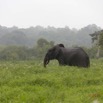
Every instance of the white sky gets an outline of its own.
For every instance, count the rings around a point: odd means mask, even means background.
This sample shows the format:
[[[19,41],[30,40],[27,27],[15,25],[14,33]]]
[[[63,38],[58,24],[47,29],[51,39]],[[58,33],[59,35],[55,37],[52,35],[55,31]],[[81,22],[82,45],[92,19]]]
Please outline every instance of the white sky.
[[[48,26],[61,27],[69,26],[71,28],[77,28],[77,29],[81,28],[90,24],[95,24],[100,27],[103,28],[103,0],[0,0],[0,25],[10,27],[14,26],[14,25],[19,27],[22,28],[27,28],[31,26],[36,26],[38,25],[46,27]]]

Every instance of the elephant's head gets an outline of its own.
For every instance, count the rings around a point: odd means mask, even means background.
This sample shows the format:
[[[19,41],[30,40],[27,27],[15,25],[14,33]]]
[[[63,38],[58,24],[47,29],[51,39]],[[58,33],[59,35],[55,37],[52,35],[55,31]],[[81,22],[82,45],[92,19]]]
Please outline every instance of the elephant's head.
[[[49,62],[50,60],[57,59],[60,53],[61,47],[65,48],[64,47],[64,45],[63,44],[59,44],[49,49],[46,54],[44,60],[44,67],[46,67],[46,66]]]

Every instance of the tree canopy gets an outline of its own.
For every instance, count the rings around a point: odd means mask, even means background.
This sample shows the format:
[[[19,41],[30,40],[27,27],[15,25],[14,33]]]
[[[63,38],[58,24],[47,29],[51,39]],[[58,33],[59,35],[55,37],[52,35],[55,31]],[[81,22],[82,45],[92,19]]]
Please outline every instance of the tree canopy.
[[[27,28],[21,28],[15,27],[9,28],[1,26],[0,27],[0,45],[5,45],[5,46],[9,45],[9,46],[13,44],[14,45],[25,46],[32,47],[37,44],[38,39],[43,38],[49,41],[53,41],[57,44],[58,43],[62,43],[69,46],[69,47],[73,45],[76,45],[90,47],[91,45],[91,38],[89,34],[90,34],[96,31],[100,30],[101,29],[97,26],[93,24],[94,25],[89,25],[80,29],[74,29],[76,28],[71,29],[67,26],[63,28],[57,28],[48,26],[47,28],[46,28],[39,26]]]

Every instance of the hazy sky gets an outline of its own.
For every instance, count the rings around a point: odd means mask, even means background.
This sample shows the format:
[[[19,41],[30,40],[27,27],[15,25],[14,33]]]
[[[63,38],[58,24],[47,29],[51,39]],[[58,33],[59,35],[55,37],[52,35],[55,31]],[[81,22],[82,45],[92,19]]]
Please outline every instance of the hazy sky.
[[[0,0],[0,25],[10,27],[15,25],[21,28],[27,28],[31,26],[36,26],[38,25],[46,27],[48,26],[61,27],[69,26],[71,28],[76,28],[78,29],[82,27],[86,26],[90,24],[95,24],[100,27],[103,28],[103,0]]]

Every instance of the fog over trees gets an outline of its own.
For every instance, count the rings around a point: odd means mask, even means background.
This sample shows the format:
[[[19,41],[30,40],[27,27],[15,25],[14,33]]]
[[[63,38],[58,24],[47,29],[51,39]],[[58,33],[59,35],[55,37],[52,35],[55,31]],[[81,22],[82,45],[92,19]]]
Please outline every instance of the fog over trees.
[[[92,46],[92,42],[91,37],[89,34],[94,33],[96,31],[100,30],[102,29],[94,24],[90,25],[89,25],[80,29],[79,30],[74,28],[72,29],[71,29],[67,26],[63,28],[58,28],[47,26],[49,27],[45,28],[41,26],[32,27],[28,28],[19,28],[15,26],[10,28],[4,27],[5,26],[0,26],[0,45],[7,46],[13,45],[20,46],[34,47],[37,43],[38,39],[42,38],[47,40],[48,41],[52,41],[56,44],[58,43],[62,43],[69,47],[70,46],[79,46],[90,47]]]
[[[73,46],[73,47],[77,46],[81,46],[88,54],[90,57],[91,58],[95,58],[97,53],[98,47],[98,46],[92,43],[92,38],[90,34],[95,33],[95,31],[99,31],[102,29],[94,24],[91,25],[89,25],[78,30],[74,28],[72,29],[71,29],[67,26],[63,28],[58,28],[47,26],[49,27],[45,28],[41,26],[32,27],[28,28],[21,28],[15,27],[15,26],[10,28],[2,26],[0,26],[0,60],[30,60],[39,59],[43,60],[44,56],[48,49],[52,47],[56,44],[57,44],[61,43],[65,45],[65,47],[69,47]],[[103,49],[101,49],[100,56],[101,57],[103,57]]]

